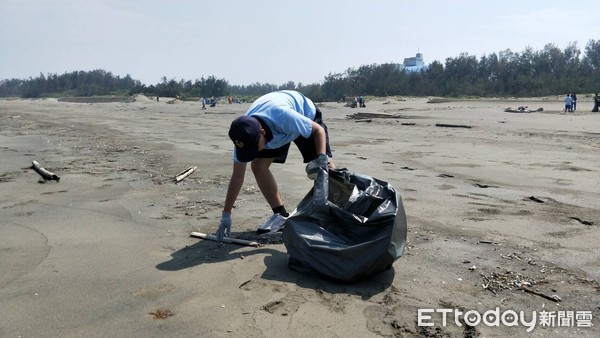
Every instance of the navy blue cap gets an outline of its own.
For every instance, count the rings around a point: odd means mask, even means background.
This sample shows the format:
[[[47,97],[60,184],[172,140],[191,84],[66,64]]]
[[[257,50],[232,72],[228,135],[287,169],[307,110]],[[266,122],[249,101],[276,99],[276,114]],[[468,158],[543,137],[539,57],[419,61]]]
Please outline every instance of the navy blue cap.
[[[235,119],[231,124],[229,131],[229,136],[235,145],[236,155],[237,159],[242,162],[250,162],[255,158],[258,152],[258,147],[260,136],[261,124],[257,119],[249,116],[242,116]]]

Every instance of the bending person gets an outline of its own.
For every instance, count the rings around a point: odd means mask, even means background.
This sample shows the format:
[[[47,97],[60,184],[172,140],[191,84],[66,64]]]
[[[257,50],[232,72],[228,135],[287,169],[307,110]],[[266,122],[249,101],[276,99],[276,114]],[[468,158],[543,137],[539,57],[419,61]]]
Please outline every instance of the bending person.
[[[224,236],[230,236],[232,222],[231,213],[244,181],[248,161],[249,162],[259,188],[274,214],[257,230],[258,234],[279,230],[289,215],[286,210],[275,179],[270,170],[271,163],[285,163],[291,142],[295,143],[303,157],[304,163],[308,163],[307,172],[311,178],[310,168],[335,167],[333,162],[327,127],[323,121],[321,112],[312,101],[299,92],[286,90],[269,93],[257,99],[243,116],[237,118],[233,121],[229,130],[229,136],[235,145],[233,157],[233,170],[229,184],[220,223],[216,236],[220,242]]]

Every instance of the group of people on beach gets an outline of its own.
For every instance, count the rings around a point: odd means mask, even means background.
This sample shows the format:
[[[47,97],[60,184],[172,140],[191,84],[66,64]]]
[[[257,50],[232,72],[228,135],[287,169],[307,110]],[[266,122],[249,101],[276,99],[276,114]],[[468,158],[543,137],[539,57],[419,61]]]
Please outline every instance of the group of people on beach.
[[[575,93],[569,93],[565,98],[565,105],[564,112],[573,112],[577,109],[576,108],[577,97]]]
[[[577,97],[575,93],[574,92],[566,95],[564,99],[565,104],[563,112],[572,112],[576,111],[577,103]],[[593,112],[599,112],[600,104],[600,96],[596,92],[593,100],[594,104],[592,111]]]

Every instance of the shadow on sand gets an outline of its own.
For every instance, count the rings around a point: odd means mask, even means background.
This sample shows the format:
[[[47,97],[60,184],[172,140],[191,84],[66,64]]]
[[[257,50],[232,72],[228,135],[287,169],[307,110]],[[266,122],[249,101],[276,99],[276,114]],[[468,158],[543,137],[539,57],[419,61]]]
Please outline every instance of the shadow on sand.
[[[304,288],[325,291],[329,293],[340,293],[360,296],[364,301],[388,289],[394,280],[395,272],[393,267],[387,270],[372,276],[365,280],[353,283],[345,283],[327,278],[319,274],[308,271],[298,271],[291,269],[288,265],[288,257],[286,253],[271,247],[265,246],[247,249],[240,253],[235,251],[245,247],[233,244],[221,245],[211,241],[200,240],[196,243],[171,253],[171,259],[157,265],[156,268],[163,271],[178,271],[194,267],[203,264],[209,264],[232,260],[238,260],[242,255],[246,257],[257,254],[265,255],[264,262],[266,268],[260,277],[261,279],[294,284]],[[237,238],[251,239],[256,237],[254,232],[234,234]]]

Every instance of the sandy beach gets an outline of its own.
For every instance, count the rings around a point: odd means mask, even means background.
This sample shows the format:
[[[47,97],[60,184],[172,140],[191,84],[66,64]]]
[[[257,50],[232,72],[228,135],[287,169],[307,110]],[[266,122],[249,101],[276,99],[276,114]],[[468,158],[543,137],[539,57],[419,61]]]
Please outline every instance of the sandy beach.
[[[453,337],[552,336],[598,337],[600,326],[600,114],[591,112],[591,98],[580,97],[577,112],[562,114],[562,97],[551,98],[470,100],[428,103],[430,98],[383,98],[367,100],[367,108],[352,109],[336,102],[318,103],[328,126],[336,165],[389,182],[401,193],[408,221],[408,243],[404,254],[391,269],[357,284],[341,284],[289,269],[282,236],[258,237],[254,230],[272,214],[249,170],[233,215],[233,237],[260,241],[261,248],[224,244],[189,237],[193,230],[213,234],[218,224],[231,171],[232,143],[227,135],[230,120],[244,113],[250,104],[221,104],[203,111],[199,102],[156,100],[140,95],[128,103],[69,103],[53,99],[0,101],[0,337],[192,337],[365,337],[392,336]],[[444,326],[441,313],[431,313],[431,326],[418,326],[418,309],[451,309],[483,312],[497,308],[522,312],[531,320],[533,310],[574,315],[545,328],[540,322],[529,334],[525,325],[467,326],[452,319]],[[293,209],[311,187],[298,151],[293,145],[287,164],[272,167],[288,209]],[[41,177],[30,167],[33,160],[60,177],[60,181],[39,182]],[[198,170],[175,185],[173,176],[192,165]],[[544,108],[543,112],[507,113],[506,107]]]

